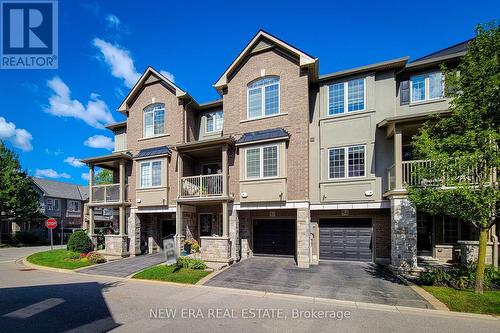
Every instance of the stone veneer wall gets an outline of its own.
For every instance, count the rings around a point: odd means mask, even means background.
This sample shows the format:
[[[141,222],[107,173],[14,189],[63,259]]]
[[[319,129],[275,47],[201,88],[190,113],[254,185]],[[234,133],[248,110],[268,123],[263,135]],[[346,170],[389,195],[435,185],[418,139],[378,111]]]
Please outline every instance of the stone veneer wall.
[[[231,259],[230,246],[230,242],[228,238],[220,237],[201,237],[201,246],[200,250],[202,259],[207,261],[222,262],[227,262]]]
[[[297,208],[296,233],[296,256],[297,266],[303,268],[309,268],[310,262],[310,210],[307,208]]]
[[[391,200],[391,266],[399,270],[410,270],[416,268],[417,262],[417,234],[416,211],[407,198],[392,197]]]
[[[127,235],[105,235],[105,253],[108,255],[112,255],[121,256],[123,257],[128,256]]]
[[[253,231],[252,220],[245,214],[240,214],[239,217],[240,236],[241,248],[241,254],[240,258],[243,260],[253,256],[253,251],[252,247],[253,243],[252,232]]]
[[[236,261],[240,259],[240,230],[238,213],[232,204],[229,204],[228,207],[229,230],[230,246],[230,256]]]
[[[127,224],[128,229],[129,245],[129,251],[131,255],[141,255],[140,245],[140,241],[141,221],[139,217],[136,213],[131,212],[130,208],[127,208],[126,214],[128,223]]]

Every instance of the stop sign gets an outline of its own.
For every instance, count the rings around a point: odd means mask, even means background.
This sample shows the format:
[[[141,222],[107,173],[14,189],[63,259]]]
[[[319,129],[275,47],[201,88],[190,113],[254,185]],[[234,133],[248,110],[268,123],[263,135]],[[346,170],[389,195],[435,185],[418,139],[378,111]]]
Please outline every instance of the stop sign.
[[[45,225],[48,229],[52,229],[56,228],[57,224],[57,220],[52,218],[50,218],[46,220]]]

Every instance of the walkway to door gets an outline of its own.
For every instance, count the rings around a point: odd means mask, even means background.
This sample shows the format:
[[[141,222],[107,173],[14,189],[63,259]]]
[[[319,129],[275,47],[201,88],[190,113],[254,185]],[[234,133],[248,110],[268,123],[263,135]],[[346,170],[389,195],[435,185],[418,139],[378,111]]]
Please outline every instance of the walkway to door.
[[[140,271],[144,270],[144,269],[161,263],[165,261],[164,253],[156,253],[154,254],[137,256],[120,260],[113,261],[106,263],[93,266],[77,271],[80,273],[111,276],[118,277],[126,277]]]

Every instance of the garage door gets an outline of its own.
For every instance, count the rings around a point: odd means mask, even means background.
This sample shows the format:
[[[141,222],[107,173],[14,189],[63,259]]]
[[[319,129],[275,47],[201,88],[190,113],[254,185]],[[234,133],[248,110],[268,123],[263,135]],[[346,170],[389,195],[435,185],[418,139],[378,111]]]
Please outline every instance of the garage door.
[[[254,254],[269,255],[286,255],[293,256],[295,253],[295,220],[278,220],[270,219],[268,220],[254,220],[253,227],[253,236]]]
[[[372,260],[371,242],[372,238],[372,226],[371,219],[327,219],[319,221],[320,260],[333,260],[362,261],[367,262]]]

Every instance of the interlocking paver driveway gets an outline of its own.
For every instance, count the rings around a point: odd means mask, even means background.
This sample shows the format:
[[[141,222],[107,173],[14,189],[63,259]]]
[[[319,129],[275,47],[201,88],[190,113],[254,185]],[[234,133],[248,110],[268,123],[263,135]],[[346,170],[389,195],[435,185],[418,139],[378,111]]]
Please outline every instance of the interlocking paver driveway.
[[[164,253],[155,253],[157,254],[144,255],[113,261],[83,269],[77,272],[81,273],[112,276],[117,277],[125,277],[149,267],[159,264],[165,261]]]

